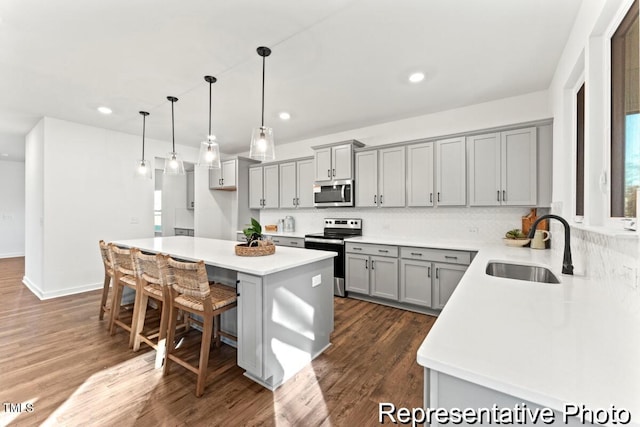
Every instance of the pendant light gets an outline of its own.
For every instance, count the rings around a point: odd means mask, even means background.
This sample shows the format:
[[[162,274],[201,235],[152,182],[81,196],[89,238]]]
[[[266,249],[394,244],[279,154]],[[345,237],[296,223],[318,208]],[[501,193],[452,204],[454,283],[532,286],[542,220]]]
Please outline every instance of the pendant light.
[[[142,156],[141,160],[136,161],[136,176],[142,178],[151,179],[152,175],[152,168],[150,162],[147,160],[145,160],[145,138],[146,122],[146,118],[150,113],[144,111],[140,111],[139,114],[142,115],[143,119],[142,147]]]
[[[172,124],[172,151],[165,160],[164,173],[166,175],[185,175],[184,165],[182,160],[176,152],[175,147],[175,141],[174,118],[174,103],[178,101],[178,98],[172,96],[168,96],[167,99],[171,102]]]
[[[262,161],[269,161],[275,159],[275,151],[273,135],[273,129],[269,127],[264,127],[264,98],[265,76],[265,58],[271,54],[271,50],[267,47],[258,47],[257,52],[262,58],[263,65],[262,80],[262,119],[260,128],[255,128],[252,133],[250,149],[250,158]]]
[[[209,126],[207,139],[201,143],[200,153],[199,155],[198,166],[204,166],[210,169],[220,169],[221,166],[220,159],[219,143],[215,142],[215,137],[211,132],[212,84],[218,80],[212,76],[204,76],[205,81],[209,83]]]

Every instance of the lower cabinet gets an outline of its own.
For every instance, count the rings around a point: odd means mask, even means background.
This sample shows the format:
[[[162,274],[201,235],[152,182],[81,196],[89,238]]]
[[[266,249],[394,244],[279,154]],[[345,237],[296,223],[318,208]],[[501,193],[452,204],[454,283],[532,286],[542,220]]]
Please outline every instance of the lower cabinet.
[[[237,346],[237,364],[251,374],[259,378],[263,377],[263,338],[262,334],[263,328],[263,319],[262,315],[263,311],[262,280],[261,278],[240,273],[238,274],[237,293],[238,297],[237,302],[237,319],[238,323],[237,334],[238,345]]]
[[[398,301],[398,259],[390,257],[361,255],[359,254],[347,253],[346,258],[345,287],[347,291],[389,299]]]
[[[441,310],[448,301],[465,272],[473,257],[472,252],[455,250],[413,247],[404,247],[346,242],[346,266],[345,277],[346,291],[396,302],[393,306],[411,308],[421,307],[433,310]]]

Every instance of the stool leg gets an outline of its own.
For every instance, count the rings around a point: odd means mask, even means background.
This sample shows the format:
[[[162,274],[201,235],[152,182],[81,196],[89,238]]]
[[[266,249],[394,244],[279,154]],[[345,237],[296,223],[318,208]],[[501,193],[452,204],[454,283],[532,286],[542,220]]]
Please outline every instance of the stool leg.
[[[140,335],[144,327],[146,316],[148,300],[148,295],[141,292],[139,293],[141,294],[140,299],[136,298],[136,303],[134,307],[135,325],[136,325],[135,329],[136,330],[132,329],[131,341],[132,341],[133,350],[138,352],[141,344]]]
[[[103,320],[105,311],[105,307],[106,305],[111,278],[108,273],[107,274],[105,270],[105,275],[104,279],[102,296],[101,301],[99,317],[99,320]]]
[[[115,321],[119,318],[120,310],[123,288],[117,281],[114,281],[114,288],[111,307],[110,324],[110,335],[115,335]]]
[[[170,370],[170,356],[174,350],[175,345],[174,341],[176,324],[177,320],[177,315],[178,309],[171,307],[169,310],[169,325],[167,329],[166,346],[166,353],[163,372],[163,375],[168,375]]]
[[[155,368],[158,369],[165,363],[167,344],[167,338],[169,318],[170,317],[169,308],[169,304],[166,304],[162,301],[158,301],[161,305],[161,317],[160,326],[157,344],[156,353]]]
[[[213,316],[205,316],[203,324],[203,330],[198,371],[198,375],[196,389],[196,397],[202,397],[206,383],[209,354],[213,329]]]

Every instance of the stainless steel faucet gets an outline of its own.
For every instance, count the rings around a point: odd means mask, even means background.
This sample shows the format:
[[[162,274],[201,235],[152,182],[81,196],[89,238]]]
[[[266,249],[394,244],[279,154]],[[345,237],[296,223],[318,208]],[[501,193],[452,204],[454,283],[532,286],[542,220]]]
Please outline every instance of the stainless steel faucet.
[[[564,228],[564,250],[563,257],[562,274],[573,275],[573,268],[570,244],[570,227],[567,221],[563,218],[559,216],[551,214],[547,214],[540,217],[534,222],[531,228],[527,237],[531,239],[533,238],[537,227],[540,222],[545,219],[555,219],[559,221],[563,224]]]

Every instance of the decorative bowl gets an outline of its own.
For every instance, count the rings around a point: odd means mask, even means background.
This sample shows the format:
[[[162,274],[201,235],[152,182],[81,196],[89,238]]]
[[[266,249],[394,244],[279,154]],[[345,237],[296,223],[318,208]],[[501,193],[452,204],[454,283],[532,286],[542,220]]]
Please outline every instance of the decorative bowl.
[[[514,239],[504,238],[502,239],[505,244],[505,245],[513,247],[521,247],[525,246],[530,243],[531,239],[527,238],[518,238]]]

